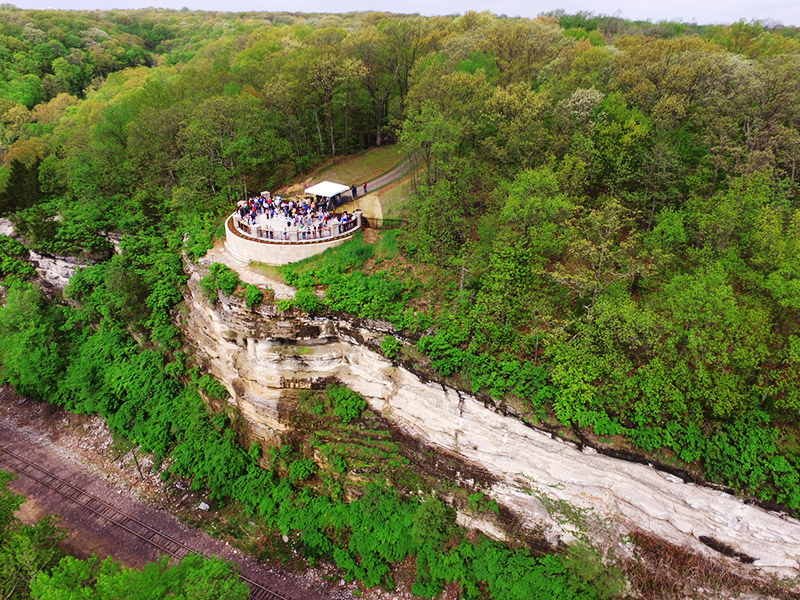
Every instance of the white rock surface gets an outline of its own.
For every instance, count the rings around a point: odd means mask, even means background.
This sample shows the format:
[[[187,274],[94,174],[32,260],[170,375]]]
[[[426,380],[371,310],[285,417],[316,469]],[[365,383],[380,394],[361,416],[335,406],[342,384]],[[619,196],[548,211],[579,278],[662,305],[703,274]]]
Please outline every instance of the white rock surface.
[[[9,219],[5,218],[0,218],[0,235],[13,236],[15,231],[13,225]]]
[[[549,517],[537,494],[564,501],[604,519],[609,518],[622,533],[637,527],[677,545],[687,546],[707,556],[729,560],[699,541],[705,535],[755,559],[755,569],[786,576],[800,575],[800,521],[767,511],[719,491],[691,484],[647,466],[604,456],[593,451],[581,452],[576,447],[492,410],[470,395],[421,378],[393,364],[368,346],[381,340],[385,332],[343,320],[280,317],[271,306],[248,312],[239,301],[224,298],[213,308],[198,290],[199,274],[191,274],[186,329],[198,355],[214,375],[231,390],[242,413],[257,436],[274,443],[288,427],[282,418],[288,411],[285,388],[307,388],[336,379],[365,396],[373,410],[380,411],[388,420],[428,445],[486,470],[497,480],[487,494],[516,513],[525,526],[549,528],[551,540],[570,541],[570,528]]]
[[[75,258],[43,255],[30,251],[30,262],[41,278],[44,281],[60,289],[64,289],[79,267],[87,266],[86,264]]]

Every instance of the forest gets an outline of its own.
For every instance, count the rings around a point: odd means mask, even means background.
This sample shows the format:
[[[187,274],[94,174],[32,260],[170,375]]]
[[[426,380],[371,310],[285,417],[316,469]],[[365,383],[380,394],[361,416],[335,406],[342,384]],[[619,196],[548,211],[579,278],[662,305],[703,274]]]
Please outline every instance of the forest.
[[[263,189],[279,189],[324,163],[378,146],[396,143],[414,164],[413,192],[399,210],[408,226],[385,234],[377,246],[358,240],[347,250],[282,269],[285,280],[299,291],[292,309],[308,312],[338,311],[391,322],[435,374],[570,438],[590,439],[688,472],[766,506],[800,515],[800,29],[745,21],[714,26],[553,12],[534,19],[499,17],[486,12],[436,17],[369,12],[341,14],[233,13],[182,11],[26,11],[0,6],[0,212],[11,220],[20,238],[0,237],[0,273],[5,300],[0,310],[0,377],[20,394],[106,417],[110,424],[214,496],[241,502],[284,531],[300,531],[310,560],[331,556],[350,578],[390,587],[388,565],[416,555],[419,595],[436,596],[448,582],[460,582],[466,597],[524,598],[537,588],[543,597],[609,597],[620,590],[613,581],[588,580],[568,559],[464,539],[444,552],[453,518],[439,501],[413,505],[395,490],[371,486],[353,508],[311,481],[316,467],[295,454],[272,455],[273,471],[259,468],[260,447],[242,448],[229,417],[209,413],[204,397],[226,394],[187,355],[176,319],[186,277],[182,262],[204,256],[236,202]],[[27,258],[30,250],[87,259],[61,297],[41,293]],[[403,540],[385,526],[387,513],[396,515],[398,529],[434,523]],[[235,292],[239,283],[220,269],[205,286]],[[360,526],[381,532],[382,547],[344,533]],[[386,355],[403,355],[395,339],[386,338]],[[531,574],[524,588],[513,568]],[[263,298],[248,288],[250,306]]]

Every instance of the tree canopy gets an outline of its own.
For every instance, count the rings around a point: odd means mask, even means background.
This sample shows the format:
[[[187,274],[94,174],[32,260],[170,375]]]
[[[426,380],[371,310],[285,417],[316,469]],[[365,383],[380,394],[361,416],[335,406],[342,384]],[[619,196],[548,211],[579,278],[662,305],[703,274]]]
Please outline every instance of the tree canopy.
[[[176,470],[226,497],[250,472],[231,428],[210,425],[173,316],[185,280],[182,259],[195,260],[210,248],[223,218],[239,199],[304,178],[317,165],[382,144],[397,143],[413,162],[413,191],[399,210],[409,225],[369,246],[360,238],[347,247],[283,271],[287,281],[300,289],[294,307],[314,313],[329,309],[388,320],[415,345],[424,365],[461,386],[509,404],[526,419],[545,421],[563,435],[636,451],[800,515],[800,493],[800,30],[750,21],[710,26],[671,22],[633,22],[603,15],[552,13],[533,19],[499,17],[487,12],[435,17],[366,12],[335,15],[172,11],[23,11],[5,6],[0,14],[0,214],[9,216],[28,246],[35,250],[88,257],[95,263],[74,276],[63,303],[46,300],[30,285],[25,246],[8,239],[0,244],[0,270],[7,296],[0,313],[1,377],[21,391],[84,412],[97,412],[162,458],[172,453]],[[313,463],[297,462],[291,486],[315,476]],[[223,283],[237,294],[239,280],[216,272],[212,296]],[[275,483],[268,505],[287,488]],[[334,550],[319,536],[319,554]],[[405,349],[388,343],[394,358]],[[353,560],[339,548],[342,565]]]

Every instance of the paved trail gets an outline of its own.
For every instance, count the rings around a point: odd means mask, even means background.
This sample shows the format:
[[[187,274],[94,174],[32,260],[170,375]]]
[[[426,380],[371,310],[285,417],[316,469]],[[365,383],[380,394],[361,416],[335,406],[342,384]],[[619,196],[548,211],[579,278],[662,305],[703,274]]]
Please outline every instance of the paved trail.
[[[372,180],[367,182],[368,193],[374,192],[404,177],[409,174],[411,166],[411,160],[407,158],[402,161],[392,169],[386,173]],[[359,194],[363,189],[364,188],[359,188]]]

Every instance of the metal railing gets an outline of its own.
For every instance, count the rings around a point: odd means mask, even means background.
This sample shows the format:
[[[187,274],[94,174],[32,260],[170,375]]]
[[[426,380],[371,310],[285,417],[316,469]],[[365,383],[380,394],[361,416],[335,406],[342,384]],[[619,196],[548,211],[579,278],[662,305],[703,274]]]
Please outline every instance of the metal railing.
[[[369,217],[362,217],[362,228],[371,228],[379,230],[394,229],[399,229],[405,227],[407,223],[406,219],[392,218],[382,218],[384,219]]]
[[[355,214],[351,220],[344,224],[338,223],[330,223],[324,227],[287,228],[282,231],[275,229],[268,229],[258,225],[250,225],[243,221],[236,212],[228,218],[228,227],[231,232],[240,237],[261,243],[290,244],[301,244],[326,242],[351,236],[362,226],[362,219],[360,214]]]

